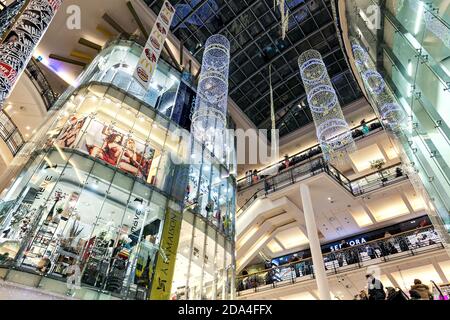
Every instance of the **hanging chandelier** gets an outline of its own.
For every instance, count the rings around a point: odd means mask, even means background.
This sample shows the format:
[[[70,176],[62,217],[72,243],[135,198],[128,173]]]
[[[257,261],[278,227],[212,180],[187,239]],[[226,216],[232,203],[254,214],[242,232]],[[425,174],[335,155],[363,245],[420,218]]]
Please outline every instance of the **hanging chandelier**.
[[[350,129],[343,115],[337,96],[330,79],[325,65],[319,52],[315,50],[308,50],[301,55],[298,60],[301,77],[303,81],[307,95],[308,101],[316,128],[317,137],[321,146],[325,161],[338,165],[346,161],[348,154],[354,151],[356,148]]]

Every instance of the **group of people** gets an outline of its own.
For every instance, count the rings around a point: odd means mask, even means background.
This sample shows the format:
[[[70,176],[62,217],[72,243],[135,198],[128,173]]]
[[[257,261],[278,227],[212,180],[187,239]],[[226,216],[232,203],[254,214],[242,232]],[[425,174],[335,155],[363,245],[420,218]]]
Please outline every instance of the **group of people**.
[[[433,300],[434,298],[429,286],[423,284],[421,280],[417,279],[414,280],[414,284],[410,286],[409,294],[409,298],[400,288],[386,287],[386,291],[381,281],[372,274],[366,274],[367,284],[367,293],[364,289],[358,294],[354,296],[354,300],[389,300],[387,301],[406,300],[410,299],[413,300]]]

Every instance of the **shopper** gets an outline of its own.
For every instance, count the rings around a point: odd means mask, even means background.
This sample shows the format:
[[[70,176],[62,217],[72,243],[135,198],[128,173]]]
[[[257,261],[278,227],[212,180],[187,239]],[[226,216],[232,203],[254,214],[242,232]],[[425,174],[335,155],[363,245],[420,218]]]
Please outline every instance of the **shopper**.
[[[351,254],[349,249],[347,249],[351,247],[350,246],[346,241],[347,240],[342,240],[340,244],[340,249],[344,251],[341,252],[341,254],[345,260],[345,261],[348,266],[351,262]],[[338,265],[341,267],[343,266],[343,261]]]
[[[287,153],[284,157],[284,163],[283,161],[284,167],[284,169],[288,168],[290,165],[289,155],[288,157]]]
[[[395,297],[397,292],[396,292],[395,288],[391,287],[388,287],[386,288],[387,294],[386,300],[393,300]]]
[[[382,282],[374,277],[373,274],[368,274],[367,273],[366,278],[368,282],[368,292],[369,300],[385,300],[386,296]]]
[[[367,247],[366,245],[366,250],[367,254],[370,258],[371,259],[376,259],[377,257],[376,251],[375,251],[374,247],[371,246],[373,245],[368,245]]]
[[[411,288],[410,292],[411,296],[420,296],[419,300],[431,300],[432,296],[432,294],[429,287],[421,282],[421,280],[417,279],[414,280],[414,285],[411,286]],[[413,292],[415,291],[418,295],[417,295]]]
[[[350,245],[348,244],[346,240],[342,240],[340,244],[340,249],[345,249],[350,247]]]
[[[246,172],[246,177],[248,186],[249,185],[251,185],[252,181],[252,171],[250,170]]]
[[[362,129],[362,133],[365,135],[367,135],[370,131],[370,130],[364,118],[361,122]]]
[[[361,290],[359,294],[359,300],[369,300],[369,297],[366,291],[365,290]]]
[[[265,177],[264,182],[265,196],[267,196],[269,192],[271,187],[268,181],[268,178],[266,178]]]
[[[252,174],[252,179],[253,183],[257,183],[259,181],[258,174],[257,170],[255,169]]]

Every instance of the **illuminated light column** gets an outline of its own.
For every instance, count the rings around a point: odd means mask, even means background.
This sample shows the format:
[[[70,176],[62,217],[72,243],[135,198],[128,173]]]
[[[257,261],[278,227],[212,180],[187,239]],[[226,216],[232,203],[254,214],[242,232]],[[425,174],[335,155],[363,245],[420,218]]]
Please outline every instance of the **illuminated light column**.
[[[354,151],[356,148],[350,129],[343,115],[337,96],[330,79],[325,65],[319,52],[315,50],[308,50],[301,55],[298,60],[301,77],[303,81],[307,95],[310,108],[316,128],[317,136],[322,149],[325,160],[335,164],[343,163],[346,159],[349,153]]]
[[[63,0],[29,0],[25,7],[10,29],[2,39],[0,46],[0,107],[11,93],[17,80],[27,65],[32,56],[33,52],[42,38],[60,6]]]
[[[212,35],[206,42],[197,92],[197,96],[192,119],[191,131],[194,137],[206,147],[210,151],[215,154],[218,159],[222,159],[225,151],[224,147],[226,140],[225,136],[228,95],[228,83],[230,56],[230,44],[227,38],[221,35]]]
[[[385,128],[395,133],[400,132],[403,127],[407,125],[406,115],[401,106],[397,103],[395,98],[390,91],[381,75],[376,70],[374,65],[368,55],[365,49],[360,46],[355,39],[351,39],[352,45],[352,50],[356,66],[368,90],[367,90],[375,102],[376,108],[376,113],[385,126]]]

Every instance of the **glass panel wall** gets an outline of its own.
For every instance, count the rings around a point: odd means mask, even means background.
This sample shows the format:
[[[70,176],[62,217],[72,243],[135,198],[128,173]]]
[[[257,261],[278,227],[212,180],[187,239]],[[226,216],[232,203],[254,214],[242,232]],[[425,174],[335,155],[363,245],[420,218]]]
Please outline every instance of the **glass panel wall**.
[[[206,218],[187,209],[184,213],[184,218],[182,226],[179,248],[176,260],[175,275],[174,282],[172,288],[172,295],[173,299],[182,300],[216,300],[230,299],[232,287],[226,285],[232,281],[232,275],[227,273],[233,270],[233,263],[231,259],[233,252],[232,240],[214,226],[210,224]]]
[[[158,266],[176,256],[173,284],[166,287],[178,298],[203,299],[228,298],[232,297],[233,253],[235,194],[235,178],[229,172],[234,166],[234,144],[229,142],[226,157],[219,159],[209,152],[201,152],[198,161],[192,162],[193,150],[204,150],[190,133],[171,120],[172,112],[180,82],[179,75],[163,62],[159,64],[152,89],[145,91],[132,78],[132,71],[142,48],[132,42],[121,40],[111,44],[100,54],[79,79],[80,87],[63,95],[54,114],[20,153],[20,162],[25,164],[3,193],[0,208],[0,267],[8,267],[40,277],[38,285],[47,290],[86,299],[147,299],[151,297],[169,297],[170,292],[153,292],[162,291],[152,279],[158,275]],[[169,252],[164,241],[166,229],[172,220],[171,212],[181,215],[184,210],[180,232],[171,230],[181,235],[177,252]]]
[[[447,104],[450,99],[450,39],[449,8],[445,1],[435,1],[431,2],[416,0],[405,1],[399,0],[385,1],[386,7],[381,11],[382,29],[369,32],[369,24],[351,9],[358,5],[361,12],[367,12],[369,5],[379,5],[378,1],[364,1],[365,5],[361,7],[359,1],[347,0],[347,13],[351,34],[359,44],[363,46],[373,63],[384,77],[389,90],[394,93],[398,103],[409,117],[407,123],[395,137],[403,147],[404,154],[409,160],[411,176],[417,176],[416,187],[428,193],[427,201],[429,213],[438,230],[442,231],[441,236],[445,243],[450,243],[450,218],[448,214],[450,207],[450,121]]]
[[[181,80],[181,74],[160,58],[157,68],[151,82],[150,90],[145,90],[133,77],[133,73],[136,67],[143,48],[134,42],[126,40],[117,40],[110,43],[107,48],[100,53],[94,60],[84,74],[81,75],[78,81],[80,85],[85,83],[94,81],[107,84],[111,84],[123,90],[129,94],[141,100],[159,111],[167,117],[171,118]]]

